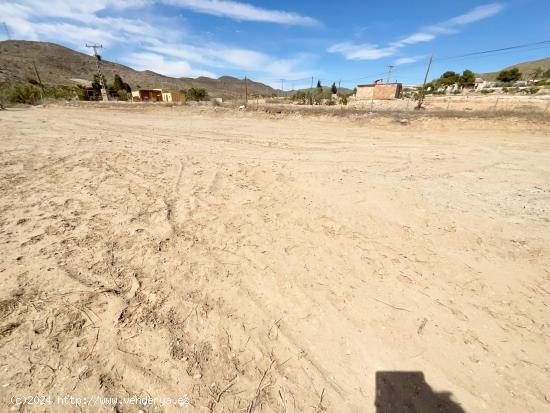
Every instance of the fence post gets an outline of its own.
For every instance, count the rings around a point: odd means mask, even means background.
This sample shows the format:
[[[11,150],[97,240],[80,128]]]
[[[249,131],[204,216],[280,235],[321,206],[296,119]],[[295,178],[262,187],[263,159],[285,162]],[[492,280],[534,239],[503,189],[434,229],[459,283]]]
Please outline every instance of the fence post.
[[[499,98],[497,98],[495,104],[494,108],[492,109],[495,111],[496,111],[499,100]]]

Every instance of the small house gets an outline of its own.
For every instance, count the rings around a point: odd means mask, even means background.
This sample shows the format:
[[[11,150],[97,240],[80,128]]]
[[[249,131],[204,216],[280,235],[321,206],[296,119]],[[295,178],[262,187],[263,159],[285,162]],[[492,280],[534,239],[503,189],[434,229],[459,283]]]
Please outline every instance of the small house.
[[[139,89],[141,90],[132,91],[132,101],[137,102],[159,102],[163,100],[162,89]]]
[[[383,83],[379,81],[371,84],[358,85],[356,95],[357,100],[389,100],[396,99],[401,97],[402,87],[402,83]]]
[[[475,90],[479,90],[483,88],[485,86],[486,82],[482,78],[478,77],[476,79],[475,77],[474,88]]]
[[[162,91],[162,99],[164,102],[173,103],[185,102],[186,101],[186,97],[183,93],[177,92],[166,91]]]

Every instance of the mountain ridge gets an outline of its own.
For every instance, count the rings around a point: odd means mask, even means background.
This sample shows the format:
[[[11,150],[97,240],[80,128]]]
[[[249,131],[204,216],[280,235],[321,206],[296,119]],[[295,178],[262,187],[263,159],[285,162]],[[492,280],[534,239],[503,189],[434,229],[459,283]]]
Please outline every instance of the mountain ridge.
[[[79,83],[73,79],[81,79],[91,81],[96,71],[96,62],[94,57],[55,43],[23,40],[6,40],[0,42],[0,82],[21,82],[38,81],[34,68],[35,63],[41,80],[44,84],[67,85],[73,85]],[[112,82],[116,73],[134,89],[141,88],[160,88],[175,91],[192,88],[206,88],[210,96],[216,97],[233,98],[245,95],[244,80],[229,76],[222,76],[217,79],[202,76],[195,79],[186,77],[176,78],[160,74],[150,70],[138,71],[128,66],[102,59],[101,68],[108,82]],[[247,84],[249,96],[257,95],[268,96],[281,92],[263,83],[248,80]]]

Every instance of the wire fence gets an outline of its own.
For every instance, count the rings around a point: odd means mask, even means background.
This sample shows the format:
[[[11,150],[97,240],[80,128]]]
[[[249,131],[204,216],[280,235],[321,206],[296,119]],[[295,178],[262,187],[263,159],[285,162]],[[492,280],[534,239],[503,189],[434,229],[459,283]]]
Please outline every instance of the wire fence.
[[[550,95],[538,97],[528,96],[429,96],[425,99],[421,110],[417,110],[418,101],[413,99],[373,100],[352,100],[346,105],[339,104],[331,105],[313,105],[292,103],[289,99],[250,99],[245,109],[243,100],[225,101],[220,106],[233,109],[265,111],[272,113],[299,113],[335,116],[379,114],[413,116],[424,114],[441,116],[486,117],[519,116],[550,120]],[[209,104],[204,101],[201,105]]]

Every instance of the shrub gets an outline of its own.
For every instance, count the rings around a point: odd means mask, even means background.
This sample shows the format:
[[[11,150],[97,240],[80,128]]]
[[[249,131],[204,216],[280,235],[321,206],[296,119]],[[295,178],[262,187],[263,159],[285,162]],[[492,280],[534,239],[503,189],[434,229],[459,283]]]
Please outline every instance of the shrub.
[[[293,95],[291,96],[291,100],[300,104],[306,104],[308,96],[305,91],[298,91]]]
[[[509,70],[505,70],[501,71],[497,77],[497,80],[504,82],[513,82],[517,81],[521,79],[522,75],[518,68],[513,68]]]
[[[0,102],[5,104],[10,103],[35,104],[40,100],[41,96],[41,91],[39,87],[34,85],[28,84],[12,84],[4,83],[0,85]]]
[[[189,88],[185,93],[186,96],[188,100],[198,101],[205,100],[207,99],[208,95],[206,89],[202,88]]]
[[[10,103],[15,104],[19,103],[26,104],[37,104],[41,100],[45,98],[56,99],[72,99],[77,98],[85,100],[86,89],[78,86],[48,85],[39,86],[35,84],[27,83],[0,83],[0,102],[5,104]]]

